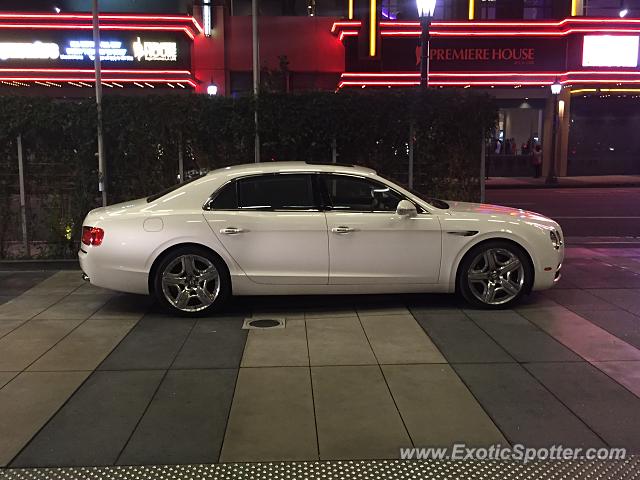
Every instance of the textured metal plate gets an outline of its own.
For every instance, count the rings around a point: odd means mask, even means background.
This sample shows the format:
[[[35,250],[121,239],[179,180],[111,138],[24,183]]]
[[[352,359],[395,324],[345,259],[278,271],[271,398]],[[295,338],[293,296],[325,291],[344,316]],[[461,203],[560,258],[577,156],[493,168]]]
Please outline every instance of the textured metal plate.
[[[595,480],[604,479],[615,480],[640,479],[640,457],[632,457],[622,461],[573,461],[533,462],[525,465],[521,464],[495,461],[358,461],[244,463],[232,464],[160,466],[16,469],[0,470],[0,477],[9,480],[69,480],[159,480],[168,479],[175,480],[212,479],[231,480],[246,479],[259,480],[263,479],[276,480],[299,479],[361,480],[366,479],[391,480],[471,479],[528,480]]]

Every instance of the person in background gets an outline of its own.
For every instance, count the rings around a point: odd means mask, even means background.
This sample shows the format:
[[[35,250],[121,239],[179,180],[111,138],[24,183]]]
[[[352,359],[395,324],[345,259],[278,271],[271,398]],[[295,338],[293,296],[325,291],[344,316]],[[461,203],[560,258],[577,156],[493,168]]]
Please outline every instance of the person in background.
[[[534,171],[534,178],[540,178],[542,170],[542,148],[540,144],[536,144],[533,151],[532,156],[532,160],[531,160]]]

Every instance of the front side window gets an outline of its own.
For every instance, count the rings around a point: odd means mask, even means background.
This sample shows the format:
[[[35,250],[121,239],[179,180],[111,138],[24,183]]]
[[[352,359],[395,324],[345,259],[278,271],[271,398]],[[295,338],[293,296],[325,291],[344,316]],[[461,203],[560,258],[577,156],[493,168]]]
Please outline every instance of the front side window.
[[[314,196],[311,176],[306,174],[276,174],[244,178],[237,181],[238,206],[242,209],[288,210],[308,210],[317,208]]]
[[[403,198],[402,196],[384,184],[366,179],[344,175],[322,175],[323,180],[327,194],[329,206],[332,210],[339,210],[369,212],[391,212],[396,210],[398,204]]]

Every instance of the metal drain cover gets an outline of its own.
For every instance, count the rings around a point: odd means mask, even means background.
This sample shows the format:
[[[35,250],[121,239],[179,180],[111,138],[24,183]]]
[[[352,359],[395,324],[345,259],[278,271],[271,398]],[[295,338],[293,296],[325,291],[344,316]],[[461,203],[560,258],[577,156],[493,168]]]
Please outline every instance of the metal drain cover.
[[[270,329],[285,328],[285,318],[246,318],[243,325],[242,329],[254,329],[258,330],[265,329]]]

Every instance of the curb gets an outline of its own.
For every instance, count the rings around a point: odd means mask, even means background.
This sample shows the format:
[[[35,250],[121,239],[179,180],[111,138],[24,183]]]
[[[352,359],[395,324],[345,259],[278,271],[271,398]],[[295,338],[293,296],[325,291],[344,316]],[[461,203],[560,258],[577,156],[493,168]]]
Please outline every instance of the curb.
[[[62,270],[80,270],[79,260],[71,259],[44,259],[40,260],[0,260],[0,271],[13,271]]]
[[[485,188],[488,190],[511,189],[536,189],[559,188],[625,188],[623,187],[635,188],[640,187],[640,182],[628,183],[620,182],[618,183],[585,183],[567,184],[559,183],[554,185],[540,184],[517,183],[511,184],[501,184],[493,185],[489,183],[485,184]]]

